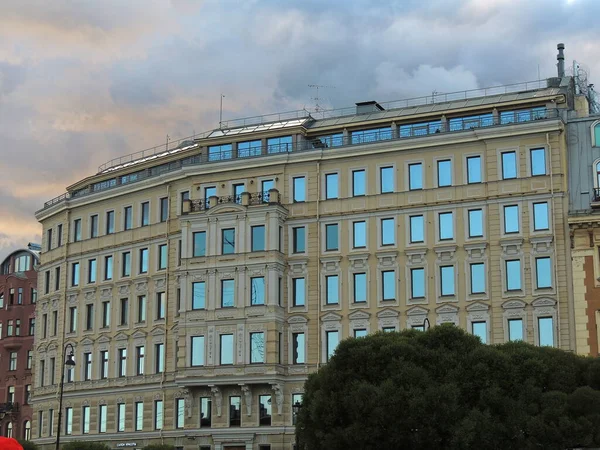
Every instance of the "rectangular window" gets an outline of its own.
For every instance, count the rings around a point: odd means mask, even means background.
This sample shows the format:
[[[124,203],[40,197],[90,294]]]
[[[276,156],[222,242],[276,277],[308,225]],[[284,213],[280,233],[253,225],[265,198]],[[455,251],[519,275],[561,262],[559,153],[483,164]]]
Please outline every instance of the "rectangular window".
[[[193,232],[193,256],[195,257],[206,256],[206,232],[202,231],[203,232]]]
[[[105,257],[104,262],[104,280],[112,280],[113,276],[113,257],[114,256],[110,255]]]
[[[439,240],[451,240],[454,238],[453,229],[453,212],[446,212],[444,213],[439,213],[438,218],[439,216]]]
[[[73,242],[77,242],[82,240],[81,227],[81,219],[75,219],[73,222]]]
[[[165,197],[160,199],[160,222],[166,222],[168,218],[169,214],[169,204],[168,199],[169,198]]]
[[[294,253],[305,253],[306,238],[305,234],[306,230],[305,227],[294,227],[292,230],[292,234],[293,244],[292,248]]]
[[[233,155],[232,148],[232,144],[224,144],[220,145],[214,145],[208,147],[208,157],[209,161],[215,161],[231,159]]]
[[[269,154],[278,153],[292,152],[292,136],[280,136],[282,137],[268,138],[267,141],[267,151]]]
[[[121,298],[120,301],[120,323],[118,324],[122,325],[120,326],[127,325],[128,321],[128,299],[126,298]]]
[[[420,243],[424,242],[424,219],[423,215],[417,215],[413,216],[410,216],[409,220],[410,222],[410,243]]]
[[[73,409],[72,407],[69,407],[65,408],[65,429],[64,431],[66,435],[71,435],[72,433],[73,421]]]
[[[233,338],[233,334],[220,334],[220,365],[229,365],[233,364],[234,343]]]
[[[158,270],[162,270],[166,269],[167,265],[168,252],[167,251],[167,244],[162,244],[158,246]]]
[[[367,278],[366,273],[353,273],[354,291],[354,303],[362,303],[367,301]]]
[[[47,230],[46,247],[46,251],[50,251],[52,248],[52,236],[53,230],[54,229],[50,228]]]
[[[250,363],[265,363],[265,341],[263,332],[258,332],[256,333],[250,333]]]
[[[155,373],[163,373],[164,371],[164,344],[160,343],[159,344],[155,344]]]
[[[47,314],[43,314],[42,319],[42,338],[45,339],[47,338],[47,327],[48,319]],[[2,337],[0,334],[0,338]]]
[[[506,280],[506,289],[509,291],[515,291],[521,289],[521,260],[508,260],[505,262]]]
[[[106,433],[107,429],[107,405],[99,405],[99,425],[98,429],[99,433]]]
[[[438,187],[452,186],[452,165],[451,160],[437,160],[437,165]]]
[[[52,335],[55,336],[57,335],[58,329],[58,311],[53,311],[52,317],[53,316],[52,322],[53,330],[53,331]]]
[[[519,209],[518,205],[509,205],[503,207],[504,211],[504,231],[506,234],[515,233],[519,233]]]
[[[62,224],[58,224],[57,229],[57,247],[63,246],[62,245],[62,234],[63,228]]]
[[[467,158],[467,184],[481,183],[482,181],[481,160],[481,156],[472,156]]]
[[[50,290],[50,271],[45,271],[44,293],[44,294],[48,294]],[[3,302],[3,297],[2,299],[2,304]]]
[[[163,427],[163,401],[161,400],[155,400],[154,403],[154,429],[157,430],[161,430]]]
[[[326,277],[326,304],[330,305],[331,304],[339,304],[339,286],[338,275],[331,275]]]
[[[264,203],[268,203],[270,198],[270,193],[269,191],[274,188],[274,181],[272,180],[263,180],[261,181],[262,189],[262,199]]]
[[[396,299],[396,280],[395,271],[382,271],[382,301],[392,301]]]
[[[140,224],[143,228],[143,226],[148,226],[150,222],[150,203],[148,202],[145,202],[141,203],[141,219]]]
[[[166,293],[164,292],[158,292],[156,295],[156,309],[155,307],[156,315],[156,320],[160,320],[165,318],[166,308],[166,303],[165,299]]]
[[[17,369],[17,352],[10,352],[9,355],[9,371],[16,371]]]
[[[306,202],[306,177],[293,177],[293,202]]]
[[[471,325],[472,326],[472,330],[471,330],[473,335],[479,337],[479,338],[483,344],[487,344],[487,323],[484,321],[478,321],[476,322],[472,322]]]
[[[122,277],[127,277],[131,275],[131,253],[129,252],[125,252],[123,253],[122,254]]]
[[[72,263],[71,270],[71,286],[78,286],[79,284],[80,267],[79,263]]]
[[[471,294],[480,294],[485,293],[485,284],[486,286],[485,277],[485,263],[471,263],[470,268]]]
[[[338,228],[338,224],[325,224],[326,238],[326,251],[335,251],[339,250],[339,241]]]
[[[550,257],[539,257],[535,259],[536,265],[536,285],[537,289],[544,289],[552,287],[552,266]]]
[[[149,252],[148,248],[144,248],[139,250],[139,272],[140,274],[147,273],[148,271],[148,260]]]
[[[183,429],[185,422],[185,399],[181,398],[177,398],[175,402],[175,429]]]
[[[229,229],[222,229],[222,255],[231,254],[235,254],[235,231],[234,227]]]
[[[70,307],[69,310],[69,333],[73,333],[77,331],[77,307]]]
[[[533,203],[533,211],[534,231],[540,231],[549,229],[549,224],[548,203],[546,202]]]
[[[98,215],[92,215],[90,218],[90,238],[96,238],[98,235]]]
[[[292,355],[293,359],[292,360],[293,364],[305,364],[305,335],[302,331],[301,333],[292,333]]]
[[[96,281],[97,264],[96,259],[90,259],[92,260],[88,260],[88,283],[95,283]]]
[[[142,323],[146,321],[146,296],[144,295],[140,295],[142,296],[138,296],[138,311],[137,309],[138,314],[137,321],[138,323]]]
[[[142,431],[143,429],[144,415],[144,406],[143,402],[136,402],[135,405],[135,416],[134,414],[135,431]]]
[[[523,340],[523,319],[508,319],[508,337],[509,341],[514,341]]]
[[[411,278],[411,298],[414,299],[425,298],[425,272],[424,268],[414,268],[410,270]]]
[[[127,375],[127,349],[125,348],[122,348],[118,349],[118,376],[121,377],[126,377]]]
[[[387,167],[380,167],[380,191],[383,195],[383,193],[389,193],[394,192],[394,166],[389,166]]]
[[[357,196],[362,196],[366,195],[366,174],[365,170],[353,170],[352,173],[352,194],[355,198]]]
[[[554,347],[554,332],[553,317],[538,317],[538,332],[539,336],[538,341],[539,346],[547,346]]]
[[[272,406],[271,395],[259,395],[259,426],[271,426],[272,410]]]
[[[86,330],[91,330],[93,329],[94,321],[94,304],[86,304]]]
[[[229,399],[229,427],[239,427],[241,424],[241,397],[237,396],[230,396]]]
[[[145,347],[143,346],[137,346],[136,349],[136,375],[143,375],[145,372]]]
[[[261,148],[263,143],[258,139],[253,141],[238,142],[237,146],[237,150],[238,158],[247,158],[250,156],[260,156]]]
[[[113,211],[108,211],[106,214],[106,233],[107,235],[115,233],[114,232],[114,226],[115,212]]]
[[[337,331],[327,331],[326,334],[326,340],[327,356],[326,361],[329,361],[330,359],[333,355],[339,343],[339,332]]]
[[[211,427],[212,407],[212,399],[209,397],[200,397],[200,421],[201,427]]]
[[[293,306],[305,306],[305,278],[292,278],[293,300]]]
[[[200,282],[192,282],[192,310],[206,309],[206,295],[205,282],[204,281]]]
[[[126,404],[124,403],[119,403],[117,406],[117,432],[123,432],[125,431],[126,409]]]
[[[251,290],[250,301],[251,299],[250,305],[265,305],[265,282],[264,277],[252,277],[250,286]]]
[[[468,210],[468,226],[469,238],[483,237],[483,210],[479,209]]]
[[[339,189],[338,173],[330,173],[325,175],[325,185],[326,199],[335,199],[339,198]]]
[[[357,222],[353,222],[353,248],[366,248],[366,221],[359,221]]]
[[[409,190],[418,190],[423,189],[422,164],[423,163],[414,163],[408,165],[409,173]]]
[[[190,359],[192,367],[204,366],[205,362],[205,336],[191,336],[191,355]]]
[[[234,297],[235,287],[235,283],[233,279],[226,279],[221,281],[221,308],[233,307],[235,306]]]
[[[35,318],[30,318],[29,321],[29,333],[28,331],[29,336],[34,336],[35,334],[35,327],[36,321],[35,323]],[[46,316],[45,314],[44,316]],[[47,320],[47,317],[46,318]]]
[[[545,148],[539,148],[530,150],[531,174],[533,176],[537,176],[546,175],[546,171]]]
[[[92,353],[88,352],[84,353],[84,372],[83,377],[84,381],[87,381],[91,379],[92,373]]]
[[[131,229],[133,224],[132,215],[132,206],[126,206],[125,208],[124,206],[123,221],[123,229],[124,231],[129,230]]]
[[[296,394],[292,394],[292,399],[291,403],[292,407],[292,425],[296,425],[297,419],[297,414],[299,410],[298,406],[299,407],[302,407],[303,398],[303,394],[301,393],[294,393]],[[297,448],[293,450],[299,450]]]
[[[455,294],[455,276],[454,278],[455,271],[454,266],[440,266],[440,276],[441,296],[451,296]]]
[[[516,151],[511,151],[509,152],[504,152],[501,154],[502,164],[502,179],[513,179],[517,177],[517,168]]]
[[[264,251],[265,249],[265,225],[260,225],[258,226],[251,226],[251,252]]]
[[[395,219],[391,218],[387,218],[385,219],[381,219],[381,246],[395,245]]]
[[[359,338],[368,336],[367,335],[367,330],[365,329],[354,329],[354,338]]]
[[[245,186],[242,182],[241,184],[234,184],[233,187],[233,191],[234,199],[235,203],[241,204],[242,200],[242,193],[246,192]]]

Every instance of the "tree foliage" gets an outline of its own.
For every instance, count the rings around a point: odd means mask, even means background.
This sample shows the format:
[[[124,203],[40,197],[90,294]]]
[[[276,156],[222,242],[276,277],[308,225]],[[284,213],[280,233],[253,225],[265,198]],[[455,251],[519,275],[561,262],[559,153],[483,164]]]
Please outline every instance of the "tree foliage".
[[[100,442],[80,441],[72,441],[61,445],[62,450],[111,450],[111,447],[105,444]]]
[[[23,450],[38,450],[39,448],[36,444],[31,441],[22,440],[18,440],[19,444],[23,447]]]
[[[298,414],[297,436],[303,447],[311,450],[430,449],[434,448],[455,449],[483,448],[488,449],[559,449],[600,446],[600,359],[586,358],[552,348],[539,348],[520,342],[512,342],[495,346],[484,345],[477,338],[451,325],[442,325],[424,332],[380,333],[363,338],[343,340],[329,363],[318,372],[310,376],[306,384],[302,410]]]

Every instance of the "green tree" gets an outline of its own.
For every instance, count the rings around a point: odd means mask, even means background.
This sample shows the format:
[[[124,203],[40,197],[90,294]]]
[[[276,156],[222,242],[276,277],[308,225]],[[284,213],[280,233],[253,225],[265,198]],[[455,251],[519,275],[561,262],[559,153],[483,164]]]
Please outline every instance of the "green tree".
[[[36,444],[30,441],[20,440],[19,441],[20,444],[23,448],[23,450],[38,450],[39,448]]]
[[[145,450],[175,450],[175,448],[173,445],[161,444],[152,444],[147,446],[146,446],[142,449]]]
[[[62,450],[111,450],[111,447],[105,444],[100,442],[78,441],[72,441],[61,445]]]
[[[380,333],[363,338],[343,340],[329,363],[307,379],[303,403],[297,422],[297,438],[303,448],[314,450],[427,449],[558,449],[600,446],[600,359],[582,357],[556,349],[535,347],[521,342],[513,342],[495,346],[484,345],[477,338],[451,325],[442,325],[421,333],[413,330],[397,333]]]

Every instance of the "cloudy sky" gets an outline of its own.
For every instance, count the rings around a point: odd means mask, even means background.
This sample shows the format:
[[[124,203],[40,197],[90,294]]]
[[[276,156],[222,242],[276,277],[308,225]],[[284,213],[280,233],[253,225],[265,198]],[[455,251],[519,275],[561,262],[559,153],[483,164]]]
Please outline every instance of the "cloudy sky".
[[[218,126],[220,92],[225,94],[223,119],[314,107],[312,84],[332,86],[319,92],[324,107],[341,107],[365,100],[387,101],[440,92],[448,92],[537,79],[555,75],[556,43],[566,43],[567,66],[576,58],[600,84],[600,0],[296,0],[0,0],[0,262],[10,249],[41,239],[40,228],[33,215],[47,200],[64,192],[67,185],[95,172],[104,161],[164,142],[166,134],[176,139]]]

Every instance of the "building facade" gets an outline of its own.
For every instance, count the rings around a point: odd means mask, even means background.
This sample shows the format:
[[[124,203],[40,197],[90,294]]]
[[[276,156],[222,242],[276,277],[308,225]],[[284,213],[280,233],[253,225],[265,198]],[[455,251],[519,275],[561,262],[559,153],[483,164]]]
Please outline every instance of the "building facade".
[[[221,128],[175,145],[103,164],[98,173],[68,188],[68,193],[46,203],[36,215],[44,230],[38,315],[47,314],[49,327],[36,330],[34,438],[44,448],[50,448],[56,437],[59,378],[67,344],[74,349],[76,367],[65,376],[62,440],[67,441],[89,435],[116,448],[164,441],[183,449],[291,450],[294,445],[294,404],[301,405],[303,384],[307,375],[326,363],[341,339],[382,331],[425,328],[425,324],[455,323],[490,344],[518,340],[576,351],[574,315],[570,286],[565,114],[572,104],[566,87],[553,80],[386,104],[365,101],[352,110],[330,111],[317,117],[302,112],[223,123]]]
[[[30,244],[28,248],[14,251],[0,263],[0,391],[2,395],[0,402],[0,435],[22,439],[31,439],[32,415],[31,399],[33,383],[32,373],[34,336],[36,324],[35,309],[37,298],[37,273],[35,269],[39,262],[37,245]]]

